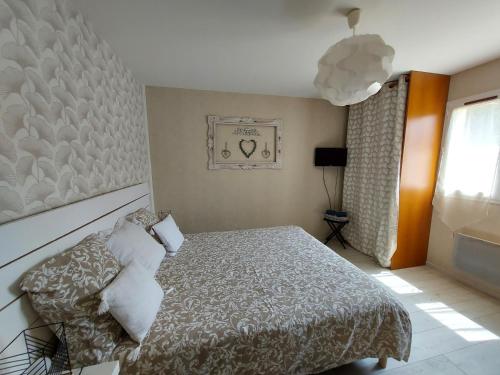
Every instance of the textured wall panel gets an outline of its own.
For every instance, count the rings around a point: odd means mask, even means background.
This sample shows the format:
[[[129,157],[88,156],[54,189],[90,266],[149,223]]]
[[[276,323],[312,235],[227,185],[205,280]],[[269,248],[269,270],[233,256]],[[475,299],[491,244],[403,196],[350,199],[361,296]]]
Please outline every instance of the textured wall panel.
[[[18,218],[148,180],[149,173],[143,86],[138,84],[105,42],[97,37],[80,13],[64,0],[0,0],[0,223]]]

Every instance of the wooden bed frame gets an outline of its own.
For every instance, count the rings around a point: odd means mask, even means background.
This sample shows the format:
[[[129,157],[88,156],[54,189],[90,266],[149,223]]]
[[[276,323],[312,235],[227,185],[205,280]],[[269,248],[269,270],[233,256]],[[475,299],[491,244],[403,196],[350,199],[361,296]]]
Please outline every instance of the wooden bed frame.
[[[32,310],[26,294],[20,290],[19,283],[24,273],[32,267],[44,260],[74,245],[90,233],[112,228],[118,219],[140,208],[150,208],[154,210],[148,183],[143,183],[108,193],[7,223],[0,226],[0,351],[22,330],[41,323],[36,313]]]

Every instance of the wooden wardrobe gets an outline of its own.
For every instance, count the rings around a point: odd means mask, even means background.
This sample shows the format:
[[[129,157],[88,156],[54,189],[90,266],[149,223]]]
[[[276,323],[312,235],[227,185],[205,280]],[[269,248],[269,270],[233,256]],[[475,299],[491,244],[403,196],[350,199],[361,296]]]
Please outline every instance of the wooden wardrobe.
[[[436,181],[444,122],[450,77],[445,75],[413,71],[409,75],[409,82],[407,98],[406,115],[400,176],[399,201],[399,213],[397,249],[391,261],[391,269],[397,269],[424,265],[426,261],[432,214],[432,202]]]

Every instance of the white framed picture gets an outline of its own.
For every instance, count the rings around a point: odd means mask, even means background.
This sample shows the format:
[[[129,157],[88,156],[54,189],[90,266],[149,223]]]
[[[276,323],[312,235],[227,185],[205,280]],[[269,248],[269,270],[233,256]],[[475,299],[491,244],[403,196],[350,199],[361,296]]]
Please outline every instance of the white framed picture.
[[[282,121],[279,119],[260,119],[248,117],[222,117],[211,115],[207,117],[208,125],[208,168],[212,170],[219,169],[281,169],[282,139]]]

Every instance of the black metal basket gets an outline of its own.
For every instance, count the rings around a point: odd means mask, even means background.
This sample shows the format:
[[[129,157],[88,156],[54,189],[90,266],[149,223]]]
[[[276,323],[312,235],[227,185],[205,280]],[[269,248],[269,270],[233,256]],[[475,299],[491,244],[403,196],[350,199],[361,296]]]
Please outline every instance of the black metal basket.
[[[0,353],[0,375],[34,375],[57,374],[71,374],[71,368],[64,326],[64,323],[55,323],[35,327],[21,331]]]

